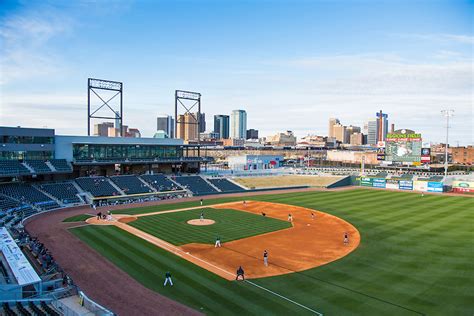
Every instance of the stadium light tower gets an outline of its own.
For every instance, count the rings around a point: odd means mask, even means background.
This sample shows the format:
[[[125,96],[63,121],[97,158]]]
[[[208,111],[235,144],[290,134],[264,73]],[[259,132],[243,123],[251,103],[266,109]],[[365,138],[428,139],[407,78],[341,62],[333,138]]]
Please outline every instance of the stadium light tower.
[[[445,154],[445,164],[444,181],[446,181],[448,169],[448,153],[449,133],[449,118],[454,115],[454,110],[451,109],[441,110],[442,115],[446,117],[446,135]]]

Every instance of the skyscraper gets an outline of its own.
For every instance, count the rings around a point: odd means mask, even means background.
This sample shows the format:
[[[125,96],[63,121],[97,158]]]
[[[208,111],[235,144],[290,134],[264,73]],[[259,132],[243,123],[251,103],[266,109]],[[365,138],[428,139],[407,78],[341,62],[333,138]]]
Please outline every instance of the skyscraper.
[[[228,139],[229,137],[229,120],[230,120],[228,115],[215,115],[214,118],[214,132],[218,134],[219,136],[217,137],[224,139]]]
[[[233,110],[231,116],[231,138],[236,139],[245,139],[246,137],[247,123],[247,114],[245,110]]]
[[[367,144],[374,145],[377,143],[377,120],[376,118],[372,118],[368,120],[367,125]]]
[[[340,123],[339,119],[335,118],[330,118],[329,121],[328,137],[332,137],[331,138],[335,137],[334,132],[334,125],[339,124],[341,124]]]
[[[383,113],[381,109],[376,115],[377,117],[377,142],[380,141],[385,141],[387,133],[388,133],[388,114]]]
[[[205,113],[200,113],[198,120],[199,120],[199,133],[204,133],[206,130],[206,126]],[[195,113],[196,117],[198,117],[198,113]]]
[[[172,116],[166,115],[158,115],[157,118],[157,131],[164,131],[169,138],[174,138],[175,136],[175,130],[174,132],[175,127],[174,120]]]
[[[194,141],[198,140],[199,133],[198,130],[198,126],[196,116],[196,114],[188,113],[183,114],[185,115],[179,115],[178,120],[176,137],[182,139],[186,141]]]
[[[347,137],[346,131],[346,127],[338,123],[333,126],[333,136],[331,137],[335,137],[337,141],[341,142],[342,143],[346,143],[348,142],[346,137]]]

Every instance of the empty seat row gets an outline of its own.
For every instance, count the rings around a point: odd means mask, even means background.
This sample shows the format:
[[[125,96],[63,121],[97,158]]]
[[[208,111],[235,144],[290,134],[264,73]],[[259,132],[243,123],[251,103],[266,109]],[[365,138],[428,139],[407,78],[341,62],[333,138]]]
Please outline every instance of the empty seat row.
[[[71,172],[72,170],[72,168],[70,164],[64,159],[51,159],[49,161],[54,168],[58,171],[67,171]]]
[[[66,204],[79,203],[81,202],[80,198],[77,196],[79,193],[75,186],[72,183],[66,182],[62,183],[58,183],[44,184],[39,186],[41,190],[46,192],[62,202]]]
[[[10,160],[0,160],[0,175],[22,175],[31,174],[30,170],[23,165],[23,164],[18,161]]]
[[[26,203],[32,204],[44,210],[46,210],[59,207],[59,205],[54,201],[46,195],[35,188],[28,184],[20,183],[9,183],[0,185],[0,193],[8,196],[21,202]]]
[[[46,163],[42,160],[25,160],[24,162],[30,167],[37,173],[51,173],[52,171]]]
[[[84,190],[90,192],[93,196],[97,197],[110,196],[121,195],[110,183],[108,179],[104,177],[82,177],[75,180],[78,185]]]
[[[140,180],[137,176],[133,175],[122,175],[118,176],[113,176],[109,178],[126,194],[130,194],[149,193],[154,191]]]
[[[154,174],[152,175],[142,175],[141,178],[158,191],[161,192],[168,191],[181,190],[182,188],[170,180],[165,176],[161,174]]]
[[[204,179],[199,176],[179,176],[175,178],[176,183],[177,182],[182,186],[194,193],[192,194],[201,195],[210,194],[218,192],[217,190],[207,183]]]
[[[245,191],[244,189],[228,180],[229,179],[221,178],[216,178],[207,180],[210,182],[221,191],[224,192],[240,192]]]

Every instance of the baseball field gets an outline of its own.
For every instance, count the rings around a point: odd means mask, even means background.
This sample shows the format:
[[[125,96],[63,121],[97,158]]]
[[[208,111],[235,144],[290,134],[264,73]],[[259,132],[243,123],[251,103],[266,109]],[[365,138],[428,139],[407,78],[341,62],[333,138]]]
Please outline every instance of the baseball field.
[[[197,201],[121,210],[113,213],[119,219],[113,224],[93,225],[94,218],[86,219],[92,224],[70,229],[72,233],[146,287],[206,314],[245,314],[404,315],[472,315],[474,308],[474,253],[472,244],[474,215],[474,199],[465,197],[420,194],[375,190],[356,189],[350,190],[291,193],[245,197],[246,204],[238,197],[205,200],[202,208]],[[237,263],[242,265],[250,279],[244,282],[233,280]],[[188,220],[199,219],[201,212],[213,225],[189,225]],[[163,287],[165,271],[171,271],[174,287]],[[261,254],[265,248],[269,251],[269,267],[263,266]],[[343,232],[349,232],[350,240],[348,245],[342,244]],[[214,244],[217,234],[222,240],[222,248],[215,248]],[[294,218],[291,223],[287,219],[290,212]]]

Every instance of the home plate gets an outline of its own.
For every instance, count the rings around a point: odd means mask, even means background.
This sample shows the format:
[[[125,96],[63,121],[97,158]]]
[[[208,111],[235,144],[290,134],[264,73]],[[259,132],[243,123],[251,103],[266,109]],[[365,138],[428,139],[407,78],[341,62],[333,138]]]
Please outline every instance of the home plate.
[[[307,226],[310,226],[310,224],[307,224]]]

